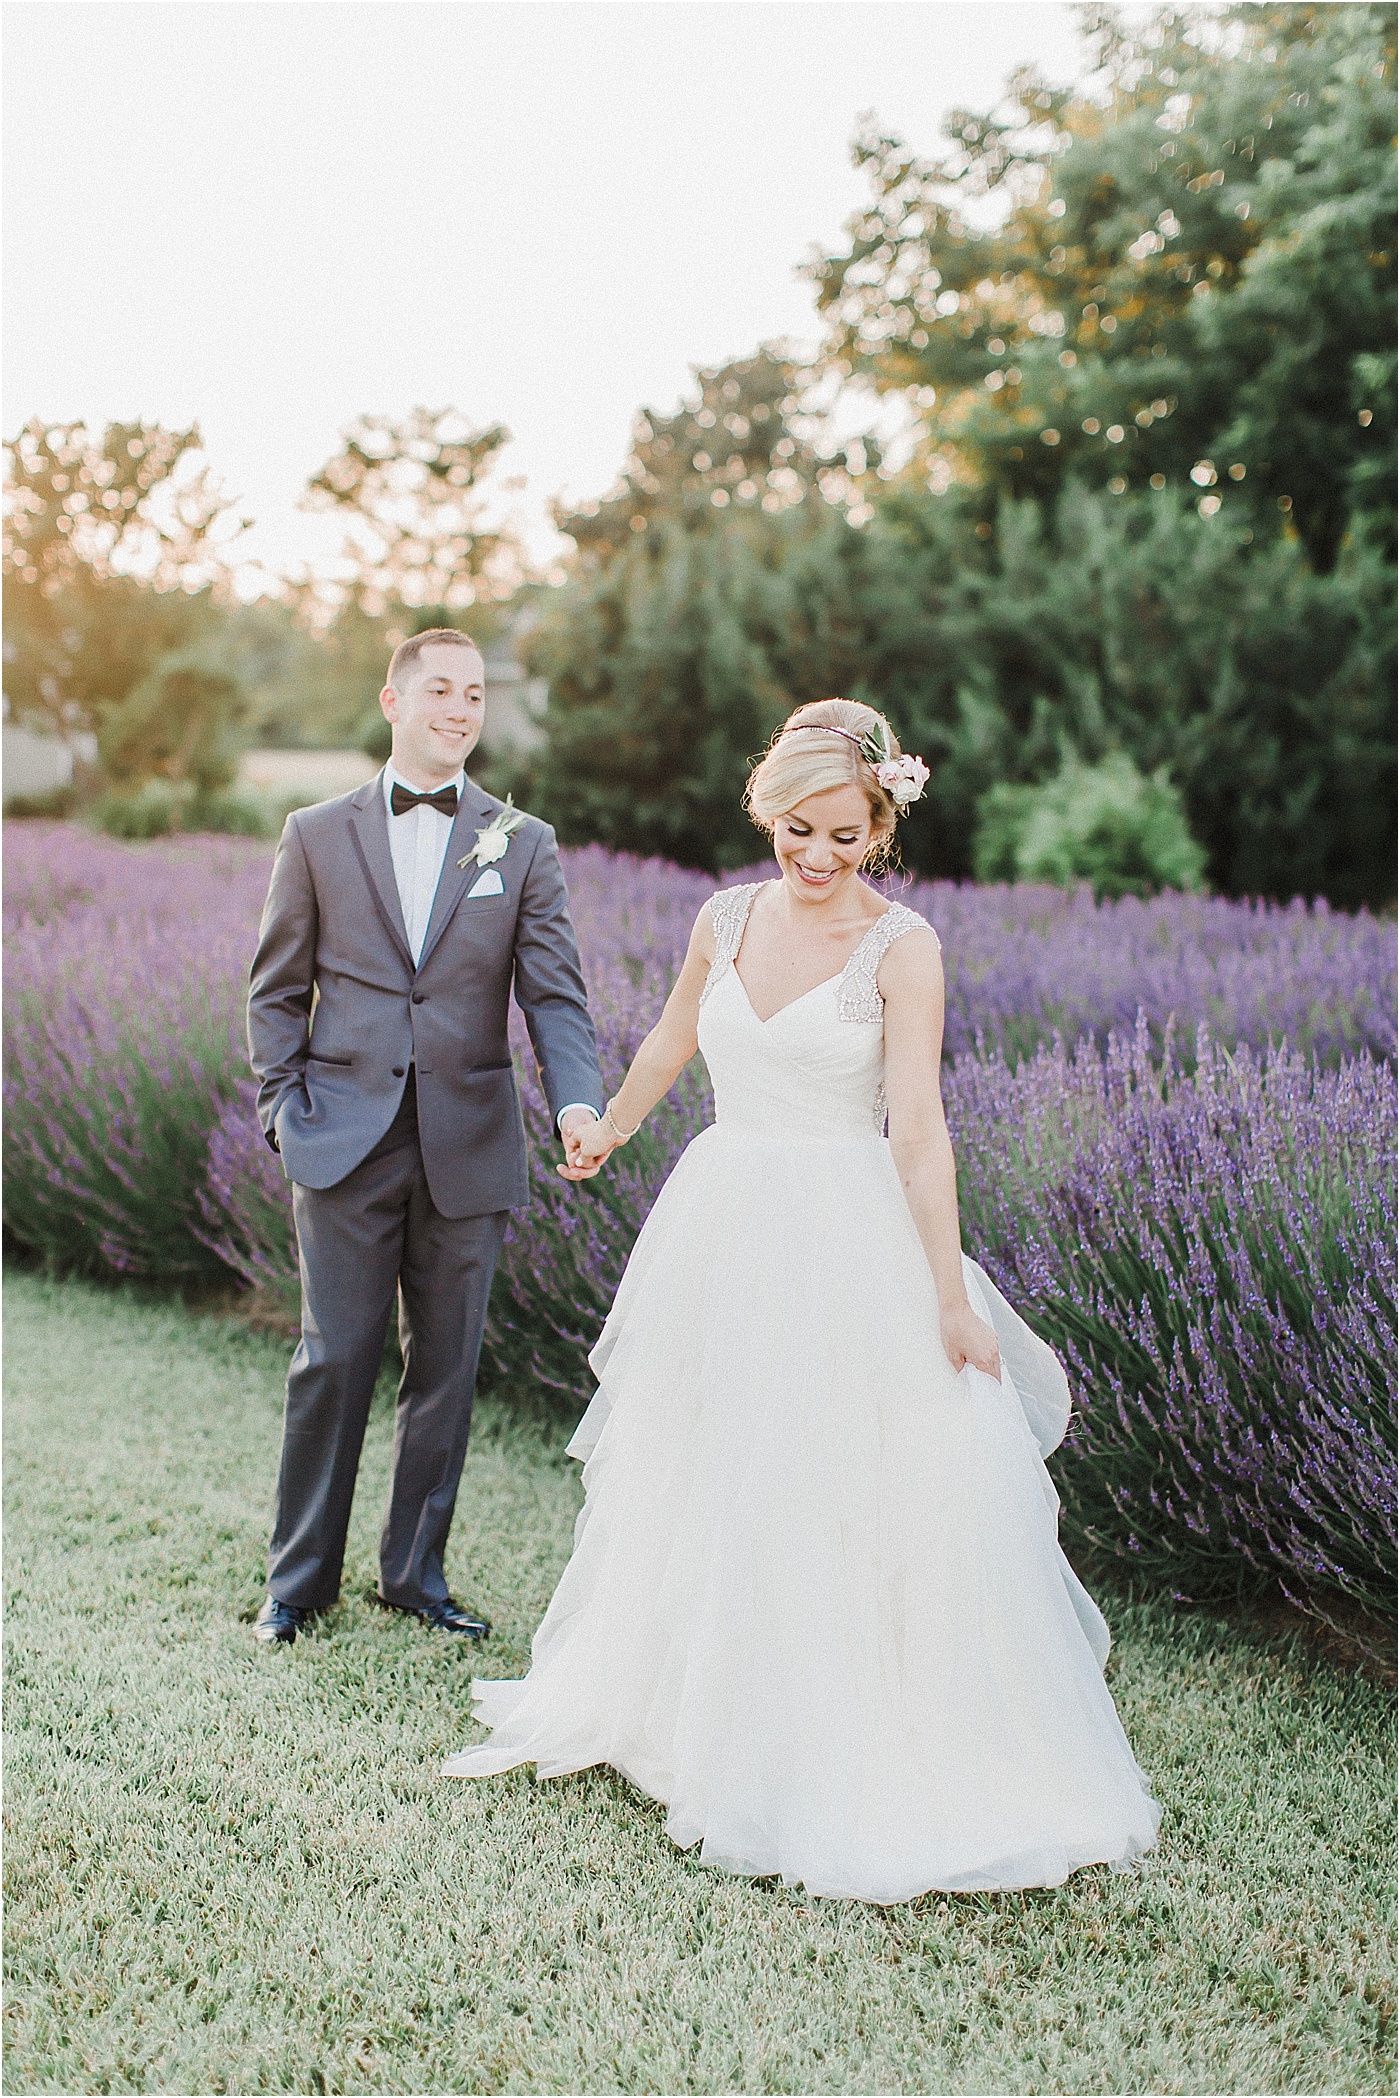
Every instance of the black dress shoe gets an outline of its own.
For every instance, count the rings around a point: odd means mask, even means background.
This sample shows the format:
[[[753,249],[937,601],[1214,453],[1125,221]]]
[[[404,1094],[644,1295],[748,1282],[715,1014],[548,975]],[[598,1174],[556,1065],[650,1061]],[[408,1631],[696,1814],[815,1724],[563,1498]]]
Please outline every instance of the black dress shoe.
[[[488,1637],[491,1629],[489,1622],[450,1597],[415,1607],[393,1603],[376,1592],[372,1594],[373,1601],[383,1608],[414,1616],[434,1630],[478,1640]]]
[[[269,1596],[260,1610],[254,1624],[254,1636],[261,1644],[294,1643],[299,1630],[313,1613],[308,1609],[292,1605]]]

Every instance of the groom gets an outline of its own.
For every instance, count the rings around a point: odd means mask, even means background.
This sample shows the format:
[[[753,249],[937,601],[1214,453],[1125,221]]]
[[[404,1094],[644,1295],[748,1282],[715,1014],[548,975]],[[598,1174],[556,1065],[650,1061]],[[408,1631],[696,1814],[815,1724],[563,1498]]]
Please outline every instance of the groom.
[[[382,774],[354,793],[290,816],[276,856],[250,983],[248,1029],[261,1124],[292,1185],[302,1292],[302,1334],[289,1372],[267,1596],[254,1630],[262,1643],[292,1643],[308,1616],[336,1602],[361,1444],[396,1292],[402,1353],[391,1488],[380,1544],[379,1601],[444,1633],[481,1639],[490,1625],[450,1597],[442,1564],[465,1452],[488,1293],[509,1214],[527,1199],[526,1145],[506,1034],[510,991],[523,1010],[551,1109],[566,1145],[603,1107],[595,1039],[552,830],[483,793],[463,772],[484,725],[483,659],[466,634],[438,628],[405,641],[394,653],[379,703],[392,726],[392,755]]]

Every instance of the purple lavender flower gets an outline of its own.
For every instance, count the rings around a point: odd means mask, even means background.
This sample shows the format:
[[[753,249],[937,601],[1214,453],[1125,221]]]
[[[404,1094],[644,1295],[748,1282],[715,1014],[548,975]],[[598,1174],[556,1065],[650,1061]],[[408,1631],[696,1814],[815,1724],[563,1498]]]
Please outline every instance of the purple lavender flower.
[[[1386,1608],[1394,1579],[1394,928],[1365,915],[1178,896],[1104,903],[1046,888],[915,884],[898,889],[942,934],[948,989],[946,1095],[969,1248],[1067,1360],[1077,1416],[1056,1466],[1068,1533],[1177,1593],[1204,1595],[1274,1586],[1323,1614],[1345,1600]],[[256,1124],[242,1031],[243,996],[271,855],[258,841],[197,837],[128,846],[61,825],[6,827],[5,1219],[17,1239],[59,1265],[177,1282],[235,1277],[295,1301],[295,1249],[288,1187]],[[531,1206],[512,1224],[491,1304],[484,1367],[505,1388],[586,1397],[586,1358],[644,1216],[684,1144],[709,1116],[708,1084],[698,1064],[599,1180],[573,1189],[552,1173],[558,1147],[517,1015],[522,1102],[536,1167]],[[674,978],[709,878],[592,847],[564,855],[606,1078],[615,1085]]]

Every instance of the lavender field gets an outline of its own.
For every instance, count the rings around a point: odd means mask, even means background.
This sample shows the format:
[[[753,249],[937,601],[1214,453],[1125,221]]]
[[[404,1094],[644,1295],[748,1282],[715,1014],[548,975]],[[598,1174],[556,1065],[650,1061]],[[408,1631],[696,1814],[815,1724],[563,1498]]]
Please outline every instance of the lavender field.
[[[948,1109],[959,1157],[967,1245],[1069,1362],[1079,1413],[1056,1466],[1068,1538],[1123,1561],[1151,1584],[1184,1596],[1280,1591],[1319,1614],[1388,1607],[1394,1584],[1394,1321],[1395,942],[1393,926],[1297,903],[1286,908],[1177,896],[1096,906],[1085,893],[916,883],[898,890],[940,930],[948,974]],[[184,1285],[237,1281],[290,1304],[296,1276],[287,1188],[254,1123],[241,1004],[271,853],[257,842],[205,837],[126,847],[62,825],[9,825],[6,849],[5,1218],[13,1242],[59,1268]],[[538,1163],[532,1207],[515,1223],[493,1298],[485,1373],[505,1396],[542,1392],[577,1405],[589,1389],[584,1358],[656,1188],[709,1109],[703,1071],[691,1072],[638,1140],[583,1192],[551,1174],[552,1132],[520,1030],[523,1105]],[[709,878],[591,848],[564,855],[607,1078],[615,1082],[670,983]]]

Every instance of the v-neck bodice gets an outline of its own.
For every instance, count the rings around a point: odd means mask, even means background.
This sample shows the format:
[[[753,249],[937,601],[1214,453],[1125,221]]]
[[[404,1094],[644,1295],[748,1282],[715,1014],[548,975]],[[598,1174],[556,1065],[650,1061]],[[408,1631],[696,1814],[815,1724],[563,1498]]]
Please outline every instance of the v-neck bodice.
[[[714,1085],[718,1126],[758,1136],[848,1139],[880,1135],[884,1121],[883,1003],[876,980],[879,963],[894,941],[912,931],[932,932],[925,920],[902,905],[891,905],[871,927],[839,971],[760,1021],[734,966],[752,905],[762,884],[720,892],[711,902],[717,952],[701,1000],[699,1043]]]

